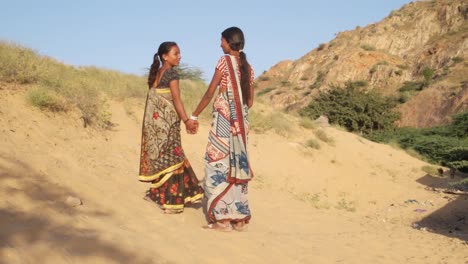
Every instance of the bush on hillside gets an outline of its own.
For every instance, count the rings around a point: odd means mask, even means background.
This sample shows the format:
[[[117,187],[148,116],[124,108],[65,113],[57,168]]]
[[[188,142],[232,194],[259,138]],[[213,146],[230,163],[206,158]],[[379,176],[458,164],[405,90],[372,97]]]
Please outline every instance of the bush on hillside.
[[[348,82],[345,88],[337,87],[333,87],[328,91],[324,92],[320,92],[319,96],[306,107],[300,110],[300,115],[312,119],[316,119],[321,115],[325,115],[329,118],[329,122],[333,124],[337,124],[346,128],[350,131],[358,131],[362,133],[369,133],[375,130],[389,129],[394,127],[394,122],[399,118],[399,114],[393,110],[396,104],[395,100],[391,98],[385,97],[374,91],[365,91],[362,87],[366,86],[368,82],[362,81],[356,82]]]
[[[391,131],[376,131],[366,136],[371,140],[379,142],[396,142],[405,149],[413,149],[425,157],[431,162],[459,170],[468,174],[468,111],[454,116],[452,124],[430,128],[402,128]]]

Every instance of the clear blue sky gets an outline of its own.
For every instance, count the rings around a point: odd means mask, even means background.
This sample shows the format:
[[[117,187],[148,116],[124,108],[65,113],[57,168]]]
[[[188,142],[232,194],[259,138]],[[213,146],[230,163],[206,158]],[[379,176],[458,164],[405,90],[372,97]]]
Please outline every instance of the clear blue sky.
[[[207,81],[211,78],[216,63],[222,52],[220,46],[220,34],[226,27],[237,26],[243,30],[246,38],[245,52],[258,75],[280,61],[288,59],[298,59],[322,43],[330,41],[338,32],[380,21],[392,11],[412,1],[406,0],[332,0],[324,1],[302,0],[281,0],[277,1],[255,0],[220,1],[206,0],[181,0],[177,1],[143,0],[126,1],[112,0],[85,0],[77,1],[55,0],[8,0],[1,3],[0,30],[0,39],[15,42],[65,63],[78,66],[89,65],[141,75],[145,74],[160,43],[167,40],[176,41],[181,49],[183,63],[202,70]]]

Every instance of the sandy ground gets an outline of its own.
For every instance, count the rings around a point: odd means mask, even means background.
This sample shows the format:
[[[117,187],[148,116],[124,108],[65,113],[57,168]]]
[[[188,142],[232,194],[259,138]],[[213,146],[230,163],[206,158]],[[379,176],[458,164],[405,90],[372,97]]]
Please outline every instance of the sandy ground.
[[[99,131],[83,127],[77,113],[58,114],[43,112],[26,104],[23,91],[12,89],[3,85],[0,89],[0,263],[425,263],[468,263],[468,202],[466,196],[430,191],[428,187],[447,183],[447,178],[426,175],[421,169],[426,163],[390,146],[373,143],[357,136],[331,127],[322,128],[327,135],[333,139],[333,143],[322,142],[319,150],[305,147],[303,143],[314,134],[305,130],[287,138],[271,133],[250,135],[250,152],[255,178],[250,185],[250,204],[253,215],[247,232],[223,233],[200,228],[207,223],[202,208],[187,208],[182,215],[165,215],[154,205],[141,199],[148,185],[137,180],[142,109],[130,112],[119,102],[110,103],[115,127],[109,131]],[[197,135],[183,135],[184,148],[199,178],[203,178],[203,157],[208,129],[207,125],[202,125]],[[69,196],[80,198],[83,204],[74,206],[65,202]]]

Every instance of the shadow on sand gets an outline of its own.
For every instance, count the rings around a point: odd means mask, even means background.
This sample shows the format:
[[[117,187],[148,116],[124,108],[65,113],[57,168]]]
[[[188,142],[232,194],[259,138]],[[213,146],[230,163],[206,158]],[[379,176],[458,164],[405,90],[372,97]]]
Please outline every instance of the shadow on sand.
[[[440,234],[445,236],[457,238],[466,242],[468,242],[468,195],[465,193],[456,194],[448,193],[443,197],[449,201],[448,204],[414,224],[419,228],[423,228],[430,232]],[[449,186],[450,178],[448,177],[435,177],[430,175],[426,175],[416,181],[430,188],[427,189],[441,191],[442,190],[450,190],[450,184]]]
[[[0,154],[0,192],[3,201],[0,205],[0,260],[5,260],[2,251],[14,249],[21,253],[27,262],[34,258],[34,263],[47,263],[49,255],[53,252],[63,257],[63,260],[77,259],[86,262],[87,257],[100,257],[108,263],[158,263],[153,260],[144,259],[115,244],[100,239],[101,231],[97,230],[73,227],[55,220],[46,213],[51,211],[69,218],[92,216],[109,217],[107,212],[86,212],[66,205],[64,201],[68,195],[76,196],[73,191],[48,181],[42,173],[35,171],[25,162]],[[50,248],[42,254],[36,251],[28,256],[28,249],[40,242]],[[14,199],[22,199],[22,207],[26,203],[27,209],[19,208],[18,204]]]

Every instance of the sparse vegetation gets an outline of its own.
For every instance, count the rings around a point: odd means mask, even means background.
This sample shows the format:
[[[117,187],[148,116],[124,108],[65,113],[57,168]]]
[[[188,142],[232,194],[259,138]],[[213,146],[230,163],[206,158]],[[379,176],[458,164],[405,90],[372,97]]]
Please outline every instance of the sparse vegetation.
[[[258,81],[260,81],[261,82],[270,80],[270,78],[268,76],[262,75],[259,77],[258,76]]]
[[[203,77],[203,71],[200,69],[199,68],[187,65],[188,64],[181,63],[177,68],[178,71],[180,76],[180,79],[184,80],[188,80],[201,81],[203,80],[202,75]]]
[[[266,94],[276,89],[277,88],[272,87],[268,87],[263,89],[257,93],[257,96],[261,96]]]
[[[41,87],[35,87],[37,88],[30,89],[27,93],[27,99],[32,105],[37,107],[43,110],[49,110],[55,112],[64,111],[68,111],[69,107],[64,99],[56,94],[55,92]]]
[[[81,112],[84,125],[94,125],[98,127],[108,127],[110,118],[106,106],[106,98],[114,98],[120,100],[130,97],[144,98],[147,90],[146,81],[143,77],[121,73],[114,71],[98,69],[94,67],[79,67],[67,66],[48,57],[42,56],[31,50],[15,44],[0,42],[0,80],[6,82],[31,85],[26,99],[32,104],[44,110],[57,111],[65,111],[71,107],[75,107]]]
[[[288,125],[287,118],[285,114],[279,113],[263,114],[265,113],[257,111],[252,109],[249,114],[249,121],[251,130],[260,133],[264,133],[267,131],[272,130],[278,134],[284,136],[288,135],[291,130],[291,126]]]
[[[454,188],[464,191],[468,191],[468,178],[464,178],[466,179],[463,179],[455,183],[453,183],[452,182],[451,187]]]
[[[314,139],[309,139],[308,141],[307,139],[306,146],[307,147],[315,149],[320,149],[320,145],[318,141]]]
[[[423,87],[427,87],[432,81],[435,72],[434,69],[427,67],[425,67],[422,72],[422,74],[424,78]]]
[[[373,46],[368,44],[365,44],[361,45],[361,48],[367,51],[374,51],[377,49]]]
[[[457,57],[452,58],[453,63],[456,64],[460,63],[464,61],[463,57],[461,57],[457,56]]]
[[[186,111],[189,111],[195,109],[200,100],[203,96],[207,88],[205,83],[201,80],[180,80],[179,84],[181,92],[181,97],[185,107]],[[211,115],[212,111],[211,107],[207,107],[202,113],[199,117],[201,120],[210,121],[211,119]]]
[[[343,210],[350,212],[355,212],[356,210],[356,206],[355,202],[349,201],[347,201],[344,197],[339,201],[335,207],[336,209]]]
[[[323,78],[324,80],[325,75],[322,71],[318,71],[317,74],[315,82],[310,86],[310,90],[311,89],[319,88],[322,84]]]
[[[396,66],[402,70],[406,70],[410,68],[409,66],[404,64],[401,64]]]
[[[304,128],[309,129],[313,129],[317,126],[315,124],[311,119],[307,118],[302,118],[301,117],[299,125],[303,127]]]
[[[79,110],[85,127],[89,125],[102,128],[108,128],[112,126],[110,120],[111,114],[108,108],[107,100],[111,99],[123,101],[134,98],[144,101],[147,91],[146,77],[121,73],[116,71],[100,69],[93,67],[75,67],[66,65],[48,57],[39,55],[32,50],[15,44],[0,42],[0,80],[4,82],[23,84],[28,84],[27,100],[33,105],[47,111],[66,111],[74,107]],[[187,66],[183,65],[178,69],[183,79],[190,79],[204,88],[198,90],[204,91],[206,86],[201,81],[201,71]],[[182,96],[186,92],[181,84]]]
[[[401,92],[419,91],[420,91],[423,89],[424,85],[422,82],[413,82],[407,81],[405,82],[404,82],[402,87],[398,90]]]
[[[326,48],[326,44],[322,43],[320,44],[319,45],[317,49],[319,51],[320,51]]]
[[[329,137],[324,130],[320,129],[316,130],[314,130],[314,133],[317,138],[326,143],[333,146],[334,145],[334,141],[333,138]]]
[[[427,165],[426,165],[422,167],[421,170],[428,174],[428,175],[435,176],[439,175],[437,168],[433,166]]]

